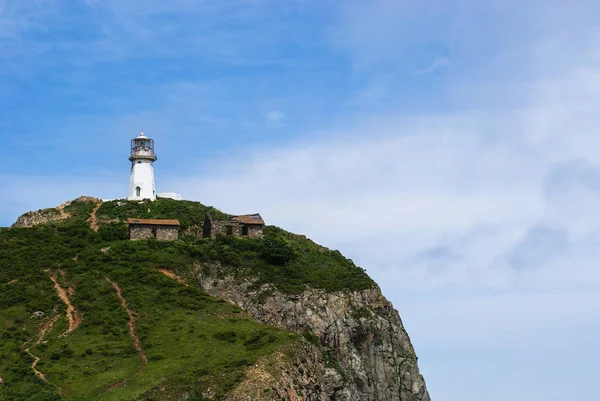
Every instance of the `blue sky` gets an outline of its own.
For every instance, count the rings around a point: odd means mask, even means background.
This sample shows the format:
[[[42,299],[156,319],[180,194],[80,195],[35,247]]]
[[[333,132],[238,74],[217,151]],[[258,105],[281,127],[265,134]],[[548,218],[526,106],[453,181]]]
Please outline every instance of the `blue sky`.
[[[600,39],[600,2],[524,1],[485,2],[469,0],[419,2],[383,0],[366,1],[256,0],[222,1],[0,0],[0,225],[10,225],[23,211],[56,205],[80,195],[114,198],[127,195],[129,140],[143,130],[157,142],[156,180],[158,192],[174,191],[232,213],[259,212],[270,222],[340,250],[370,272],[399,311],[416,349],[432,398],[437,401],[585,401],[596,398],[596,362],[600,357],[600,270],[600,151]]]

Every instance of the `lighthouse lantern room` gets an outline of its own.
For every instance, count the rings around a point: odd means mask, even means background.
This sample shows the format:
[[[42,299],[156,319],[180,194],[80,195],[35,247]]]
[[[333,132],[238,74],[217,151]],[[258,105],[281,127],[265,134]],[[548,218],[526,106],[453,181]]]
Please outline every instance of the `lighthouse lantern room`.
[[[154,150],[154,140],[147,137],[142,132],[139,136],[131,140],[131,150],[129,159],[132,163],[131,168],[128,199],[131,200],[156,199],[156,192],[155,188],[153,162],[157,160]]]

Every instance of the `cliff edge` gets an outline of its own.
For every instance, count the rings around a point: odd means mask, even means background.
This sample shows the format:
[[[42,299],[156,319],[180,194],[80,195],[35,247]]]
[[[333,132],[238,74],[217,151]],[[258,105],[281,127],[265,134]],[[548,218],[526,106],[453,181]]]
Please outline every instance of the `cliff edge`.
[[[222,219],[231,215],[197,202],[160,199],[153,202],[116,200],[105,202],[91,197],[81,197],[54,208],[25,213],[12,227],[0,230],[0,320],[5,323],[0,328],[0,400],[85,400],[304,401],[431,401],[417,362],[417,358],[399,314],[364,270],[336,251],[273,226],[264,226],[264,237],[254,238],[218,235],[214,238],[202,238],[204,217],[208,213]],[[177,219],[180,224],[177,241],[129,240],[127,219]]]
[[[214,265],[195,276],[206,293],[233,302],[259,321],[302,334],[314,343],[323,347],[326,362],[322,374],[321,393],[315,398],[298,396],[298,400],[372,401],[430,401],[424,380],[418,369],[416,355],[398,313],[389,301],[385,299],[378,288],[356,291],[339,291],[331,293],[321,290],[308,288],[300,293],[292,295],[282,293],[268,283],[254,290],[252,280],[239,280],[231,276],[225,276],[222,266]]]

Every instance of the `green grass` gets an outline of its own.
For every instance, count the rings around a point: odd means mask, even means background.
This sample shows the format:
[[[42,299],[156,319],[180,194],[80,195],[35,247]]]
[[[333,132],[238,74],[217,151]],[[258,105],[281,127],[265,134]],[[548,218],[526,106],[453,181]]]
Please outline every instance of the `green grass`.
[[[200,203],[162,199],[155,202],[105,202],[99,210],[100,228],[98,233],[93,232],[86,221],[94,203],[75,201],[64,210],[73,216],[66,221],[54,222],[32,228],[0,229],[0,376],[5,382],[0,388],[0,400],[81,400],[172,399],[187,394],[199,400],[209,387],[220,400],[240,381],[247,367],[260,357],[284,346],[302,340],[299,336],[255,322],[237,307],[207,295],[190,279],[187,287],[157,272],[156,267],[165,267],[189,278],[194,265],[206,266],[218,264],[224,274],[255,280],[255,286],[270,282],[283,293],[299,293],[309,286],[331,291],[370,289],[374,284],[364,271],[338,252],[326,249],[301,236],[294,235],[275,227],[266,227],[263,239],[236,238],[220,236],[215,240],[186,235],[174,242],[128,241],[124,219],[128,217],[177,218],[182,224],[182,232],[201,223],[207,211],[217,218],[224,218],[228,215]],[[59,337],[66,329],[65,306],[58,297],[47,270],[55,273],[60,269],[57,277],[62,286],[76,289],[70,300],[83,315],[83,322],[78,329],[64,337]],[[127,325],[129,317],[122,307],[115,291],[105,277],[119,284],[129,306],[137,316],[136,327],[149,361],[144,371],[139,374],[140,358],[132,344]],[[42,359],[37,368],[48,377],[46,383],[36,377],[30,367],[32,358],[24,352],[24,343],[36,340],[41,324],[52,315],[55,308],[61,316],[53,330],[46,335],[46,341],[30,351]],[[106,392],[106,388],[126,378],[128,385]],[[34,311],[44,311],[45,319],[31,318]]]
[[[303,237],[292,234],[273,226],[266,226],[263,239],[255,239],[220,236],[215,240],[190,240],[185,244],[190,248],[189,252],[203,262],[205,267],[204,273],[209,275],[211,262],[219,262],[223,268],[223,273],[242,278],[252,278],[256,280],[254,285],[255,289],[266,283],[272,284],[282,293],[295,294],[304,291],[307,287],[323,289],[329,292],[347,290],[362,290],[372,288],[375,284],[365,271],[343,256],[340,252],[326,249]]]
[[[211,214],[215,219],[222,219],[230,217],[230,216],[212,207],[203,205],[197,202],[187,201],[177,201],[170,199],[162,199],[160,198],[152,202],[148,200],[142,201],[127,201],[119,200],[103,203],[97,213],[99,219],[126,221],[127,218],[146,218],[169,219],[176,219],[180,221],[181,227],[184,230],[190,227],[201,225],[207,212]]]
[[[273,226],[266,226],[264,238],[258,239],[221,236],[215,240],[199,238],[195,236],[185,234],[190,227],[201,227],[205,214],[209,213],[216,219],[222,219],[231,216],[214,208],[203,205],[197,202],[160,199],[154,202],[120,201],[104,202],[96,214],[100,220],[99,241],[111,242],[125,240],[128,236],[127,226],[123,223],[129,217],[178,219],[181,224],[181,241],[171,245],[154,245],[168,251],[162,254],[167,256],[165,262],[173,263],[175,256],[183,270],[189,270],[189,261],[212,262],[219,262],[226,273],[240,277],[256,279],[256,286],[268,283],[274,284],[278,290],[287,293],[298,293],[309,287],[323,289],[327,291],[358,290],[372,288],[375,284],[361,267],[357,266],[338,251],[326,249],[303,236],[293,234]],[[86,219],[88,211],[82,210]]]
[[[108,243],[86,227],[79,224],[62,224],[0,231],[0,375],[5,383],[0,389],[0,400],[57,400],[59,387],[64,399],[82,400],[95,399],[136,399],[160,384],[167,400],[175,393],[201,394],[210,385],[221,398],[243,375],[244,370],[259,357],[298,337],[289,333],[255,322],[233,305],[208,296],[195,286],[186,287],[155,271],[157,265],[175,268],[189,265],[193,259],[181,249],[186,249],[185,242],[163,243],[119,241]],[[56,305],[61,316],[54,329],[46,336],[48,343],[32,348],[31,352],[43,359],[36,367],[48,377],[48,384],[35,377],[30,367],[32,358],[23,352],[25,341],[36,340],[42,320],[30,317],[38,309],[50,317]],[[46,269],[55,272],[60,268],[66,276],[57,275],[63,287],[74,286],[75,293],[70,300],[83,315],[83,324],[65,337],[58,337],[66,329],[65,306],[58,298]],[[118,283],[130,307],[138,315],[137,328],[150,363],[142,374],[137,373],[141,358],[133,347],[127,326],[128,318],[112,286],[105,279],[105,275]],[[106,393],[107,387],[127,377],[127,385]],[[233,338],[223,341],[221,333],[234,333]],[[99,250],[108,245],[112,247],[106,254]]]

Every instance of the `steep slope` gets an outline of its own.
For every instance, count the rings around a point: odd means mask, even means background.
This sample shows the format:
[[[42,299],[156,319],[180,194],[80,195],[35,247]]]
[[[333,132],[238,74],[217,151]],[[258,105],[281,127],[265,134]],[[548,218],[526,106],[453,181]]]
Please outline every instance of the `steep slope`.
[[[120,399],[173,400],[429,400],[410,341],[395,310],[364,271],[337,252],[321,247],[309,240],[274,227],[266,227],[263,240],[219,237],[215,240],[198,238],[206,211],[217,218],[228,216],[215,209],[193,202],[162,199],[154,202],[101,201],[83,196],[58,208],[27,213],[10,229],[0,229],[0,333],[0,400]],[[127,217],[150,218],[175,218],[181,221],[181,239],[173,242],[128,241],[125,221]]]
[[[328,399],[343,400],[399,400],[422,401],[429,400],[424,381],[418,370],[415,353],[397,312],[377,289],[358,291],[338,291],[330,294],[323,290],[307,289],[298,295],[287,295],[275,290],[271,285],[265,284],[257,291],[249,291],[250,281],[238,281],[230,277],[214,280],[215,276],[199,274],[198,279],[204,289],[210,294],[229,300],[246,310],[259,321],[304,334],[316,343],[324,345],[331,360],[330,367],[325,372],[328,377]]]

